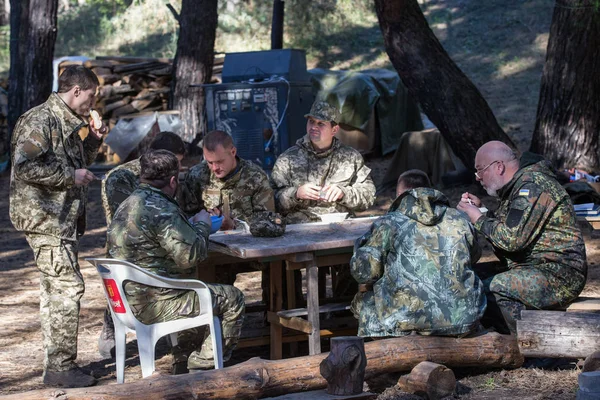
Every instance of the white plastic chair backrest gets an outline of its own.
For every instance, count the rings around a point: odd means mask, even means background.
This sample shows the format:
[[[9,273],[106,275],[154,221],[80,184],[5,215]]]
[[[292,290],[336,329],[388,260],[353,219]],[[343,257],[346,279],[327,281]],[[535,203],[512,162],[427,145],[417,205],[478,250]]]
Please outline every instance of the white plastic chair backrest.
[[[199,297],[201,307],[204,305],[210,305],[212,312],[212,297],[208,288],[203,282],[195,280],[183,279],[172,279],[163,277],[144,270],[132,263],[122,260],[106,258],[90,258],[86,260],[93,264],[102,278],[105,292],[113,313],[122,323],[130,329],[135,330],[135,324],[139,322],[134,316],[128,303],[123,289],[124,285],[127,281],[135,282],[150,286],[165,288],[191,290],[196,291]]]

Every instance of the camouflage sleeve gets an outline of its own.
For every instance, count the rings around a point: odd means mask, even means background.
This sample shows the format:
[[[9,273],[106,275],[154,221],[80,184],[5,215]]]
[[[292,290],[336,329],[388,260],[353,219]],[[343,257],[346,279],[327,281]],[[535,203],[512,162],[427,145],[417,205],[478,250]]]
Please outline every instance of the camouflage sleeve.
[[[102,139],[98,139],[89,133],[83,142],[84,156],[85,165],[88,166],[92,164],[95,160],[100,146],[102,142]]]
[[[28,126],[27,122],[19,121],[21,122],[15,130],[13,142],[13,152],[14,152],[12,168],[16,177],[25,182],[52,187],[59,189],[64,189],[74,185],[75,181],[75,169],[67,165],[59,160],[51,148],[51,134],[49,125],[41,126]]]
[[[112,217],[122,202],[130,196],[136,189],[139,185],[138,177],[129,170],[125,169],[120,169],[109,173],[106,179],[102,183],[102,198],[106,216],[107,224],[109,224]]]
[[[188,270],[195,267],[197,263],[207,258],[208,252],[208,239],[210,228],[207,224],[200,222],[190,224],[183,215],[179,214],[172,217],[166,225],[161,227],[161,234],[157,235],[159,241],[161,246],[181,269]]]
[[[368,232],[356,241],[355,246],[354,254],[350,262],[350,269],[352,275],[358,283],[363,284],[373,283],[382,277],[384,270],[384,263],[390,248],[390,238],[392,231],[392,227],[385,217],[376,221]]]
[[[473,226],[470,222],[467,222],[469,230],[468,231],[467,238],[470,250],[471,266],[478,262],[482,254],[482,251],[477,239],[477,234]]]
[[[274,196],[274,192],[272,188],[266,175],[261,174],[259,177],[260,183],[257,187],[253,195],[252,200],[252,210],[255,214],[257,212],[268,211],[275,211]]]
[[[356,161],[357,168],[353,183],[349,186],[341,187],[344,195],[340,202],[342,204],[353,210],[363,210],[373,205],[375,197],[376,188],[370,176],[370,169],[364,163],[361,155],[360,159]]]
[[[202,189],[200,168],[194,167],[187,173],[183,183],[180,186],[178,190],[177,197],[178,202],[182,210],[188,215],[193,215],[205,208],[202,198]]]
[[[510,199],[510,207],[504,221],[484,216],[480,217],[475,223],[475,228],[479,231],[496,247],[508,252],[515,252],[528,248],[538,236],[545,225],[546,221],[556,206],[549,194],[545,193],[538,184],[528,182],[513,191],[513,195]]]
[[[276,209],[279,212],[284,213],[291,211],[301,204],[301,200],[296,198],[296,194],[298,187],[292,184],[290,159],[283,153],[276,161],[271,174],[271,185],[274,191],[274,197]]]

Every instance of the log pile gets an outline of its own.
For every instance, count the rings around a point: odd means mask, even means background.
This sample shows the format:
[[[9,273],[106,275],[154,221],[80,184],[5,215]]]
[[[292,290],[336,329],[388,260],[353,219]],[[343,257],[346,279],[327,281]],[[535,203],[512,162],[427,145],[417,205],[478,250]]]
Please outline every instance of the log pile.
[[[83,61],[64,61],[59,64],[59,76],[68,65],[82,65],[92,70],[98,78],[100,83],[95,107],[111,130],[119,119],[146,115],[153,112],[164,112],[168,110],[173,64],[173,60],[168,58],[147,58],[131,57],[99,56],[94,59]],[[104,161],[111,164],[123,161],[116,156],[107,145],[101,145],[98,161]],[[215,57],[213,69],[212,83],[220,83],[224,56]]]
[[[167,111],[173,64],[173,60],[166,58],[148,58],[100,56],[84,62],[74,61],[65,61],[59,65],[59,75],[66,66],[77,64],[90,68],[97,76],[100,82],[96,106],[106,122],[108,120],[111,127],[121,118],[144,112],[161,111]],[[216,57],[214,62],[213,75],[213,82],[219,82],[223,64],[224,57]]]

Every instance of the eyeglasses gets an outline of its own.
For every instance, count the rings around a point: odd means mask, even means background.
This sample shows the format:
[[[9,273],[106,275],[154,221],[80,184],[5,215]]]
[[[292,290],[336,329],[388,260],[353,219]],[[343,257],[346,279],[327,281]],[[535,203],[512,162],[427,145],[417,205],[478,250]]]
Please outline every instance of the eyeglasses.
[[[483,168],[479,169],[476,169],[475,175],[477,179],[482,179],[481,174],[486,170],[492,165],[495,163],[499,162],[503,162],[501,160],[497,160],[492,162]]]

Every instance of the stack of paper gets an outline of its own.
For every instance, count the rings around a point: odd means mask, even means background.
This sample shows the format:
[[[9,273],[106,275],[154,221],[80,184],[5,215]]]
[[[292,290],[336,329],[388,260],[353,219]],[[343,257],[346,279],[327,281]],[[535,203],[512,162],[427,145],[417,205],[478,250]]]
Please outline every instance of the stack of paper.
[[[588,203],[584,203],[586,204],[578,204],[574,205],[575,211],[576,211],[576,215],[581,216],[596,216],[600,215],[600,204]]]

